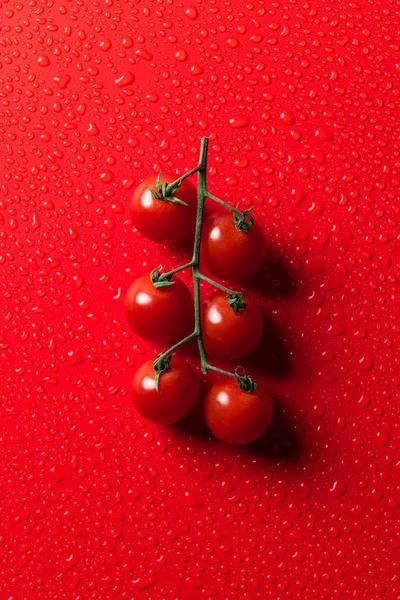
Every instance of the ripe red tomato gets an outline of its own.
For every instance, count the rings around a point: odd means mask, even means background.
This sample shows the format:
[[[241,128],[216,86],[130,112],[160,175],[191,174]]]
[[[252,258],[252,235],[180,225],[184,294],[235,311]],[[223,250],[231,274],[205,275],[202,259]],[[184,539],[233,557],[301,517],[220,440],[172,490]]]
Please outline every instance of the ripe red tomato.
[[[188,331],[193,321],[193,303],[191,293],[185,284],[178,277],[173,276],[171,280],[172,284],[165,287],[155,287],[149,274],[136,279],[128,290],[124,300],[126,318],[133,331],[142,338],[149,341],[168,342],[177,338]]]
[[[241,294],[231,301],[234,306],[230,306],[230,298],[225,292],[217,291],[211,295],[209,299],[203,303],[201,317],[202,335],[206,352],[218,357],[228,360],[237,360],[251,353],[260,341],[263,329],[263,317],[262,312],[252,300],[246,296],[245,298]],[[239,308],[235,313],[234,308]]]
[[[251,443],[263,435],[271,423],[273,412],[273,405],[272,400],[267,394],[260,390],[256,390],[248,392],[241,390],[236,379],[226,379],[218,383],[214,384],[209,391],[205,400],[205,418],[212,433],[220,440],[230,444],[238,445]]]
[[[261,266],[266,250],[266,238],[261,228],[255,220],[248,231],[238,229],[231,214],[226,212],[217,212],[206,219],[203,226],[201,258],[208,270],[218,278],[235,281],[244,280],[254,273]]]
[[[141,234],[154,241],[164,243],[172,243],[183,239],[192,233],[195,227],[197,200],[197,190],[188,179],[184,180],[173,195],[179,202],[175,202],[167,199],[162,199],[162,184],[168,184],[176,180],[178,176],[168,173],[162,173],[160,185],[157,186],[158,175],[153,175],[144,180],[134,191],[130,203],[130,208],[134,225]],[[153,190],[154,194],[149,189]]]
[[[185,417],[194,407],[197,401],[199,393],[199,380],[190,365],[185,361],[173,356],[171,360],[169,369],[160,373],[158,385],[159,389],[157,392],[155,381],[155,369],[151,360],[141,365],[134,375],[132,386],[132,399],[135,407],[140,414],[149,421],[165,425],[174,423]]]

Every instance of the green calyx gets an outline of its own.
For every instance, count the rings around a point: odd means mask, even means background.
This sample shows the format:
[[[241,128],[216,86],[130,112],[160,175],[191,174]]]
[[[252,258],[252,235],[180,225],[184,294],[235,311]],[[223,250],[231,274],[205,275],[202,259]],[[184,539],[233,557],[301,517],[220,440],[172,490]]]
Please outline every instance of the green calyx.
[[[166,287],[175,283],[171,280],[172,274],[164,272],[162,266],[160,266],[152,270],[150,274],[150,278],[155,288],[159,288]]]
[[[257,386],[257,381],[254,380],[246,375],[245,369],[242,367],[237,367],[235,371],[235,376],[240,389],[246,392],[246,393],[250,393],[256,390]]]
[[[180,186],[180,182],[175,182],[171,184],[167,184],[166,182],[161,183],[162,171],[160,171],[157,178],[155,185],[155,189],[152,188],[148,188],[151,193],[155,199],[162,201],[167,201],[183,205],[188,207],[188,204],[180,199],[175,197],[175,193]]]
[[[154,360],[153,365],[155,373],[155,389],[159,394],[159,380],[162,373],[166,371],[170,370],[170,363],[173,355],[172,353],[164,356],[162,353]]]
[[[246,307],[245,298],[244,294],[240,293],[233,292],[233,293],[228,294],[225,299],[226,299],[229,305],[235,313],[243,311]]]
[[[254,209],[253,207],[243,212],[235,212],[233,218],[236,228],[241,231],[248,231],[253,225],[254,219],[250,213]]]

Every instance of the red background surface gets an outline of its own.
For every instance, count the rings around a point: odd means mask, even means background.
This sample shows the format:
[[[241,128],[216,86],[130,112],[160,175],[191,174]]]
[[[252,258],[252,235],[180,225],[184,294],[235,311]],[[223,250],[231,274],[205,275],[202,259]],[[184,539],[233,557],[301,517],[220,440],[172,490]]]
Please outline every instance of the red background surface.
[[[0,597],[6,599],[216,599],[221,600],[335,598],[386,599],[400,596],[398,459],[399,439],[399,226],[399,18],[397,2],[243,1],[176,2],[92,0],[0,1],[0,262],[1,476]],[[277,414],[268,436],[249,448],[234,448],[215,441],[202,426],[201,411],[182,426],[163,428],[144,422],[133,409],[128,392],[135,365],[156,354],[130,332],[124,321],[122,297],[134,278],[161,263],[173,268],[188,257],[188,247],[161,247],[144,240],[133,228],[126,207],[133,187],[156,168],[180,173],[196,164],[201,136],[210,136],[209,190],[232,203],[251,205],[269,240],[268,255],[259,276],[241,288],[263,305],[268,325],[261,353],[245,365],[274,396]]]

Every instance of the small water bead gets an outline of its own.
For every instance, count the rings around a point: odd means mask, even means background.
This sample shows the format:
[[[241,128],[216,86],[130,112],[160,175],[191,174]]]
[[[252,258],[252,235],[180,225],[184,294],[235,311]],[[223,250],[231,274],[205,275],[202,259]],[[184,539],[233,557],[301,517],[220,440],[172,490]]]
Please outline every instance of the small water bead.
[[[315,137],[317,140],[325,142],[334,140],[333,139],[333,133],[331,128],[324,126],[320,126],[315,132]]]
[[[50,65],[51,63],[49,57],[45,55],[38,57],[37,61],[40,66],[42,67],[46,67]]]
[[[186,9],[185,13],[188,19],[193,20],[197,19],[198,15],[198,11],[197,11],[196,7],[190,7]]]
[[[238,117],[231,118],[229,121],[231,127],[235,129],[241,129],[246,127],[250,124],[250,120],[248,117],[240,116],[236,116]]]
[[[107,39],[102,40],[99,44],[100,49],[104,52],[106,52],[111,48],[112,44],[112,43],[110,39],[106,38]]]
[[[295,118],[293,112],[289,110],[285,110],[280,113],[280,118],[283,124],[284,124],[289,126],[294,124],[295,120]]]
[[[134,40],[130,37],[129,37],[122,39],[122,46],[127,49],[131,48],[134,44]]]
[[[378,445],[382,446],[386,446],[390,441],[390,435],[388,431],[386,430],[381,430],[383,431],[378,431],[376,435],[376,438]]]
[[[122,87],[120,88],[126,87],[134,83],[135,79],[135,75],[131,72],[126,72],[119,76],[115,81],[118,87]]]
[[[94,136],[95,136],[99,135],[100,131],[100,130],[98,127],[95,123],[89,123],[88,127],[88,131],[89,135]]]
[[[137,56],[145,60],[146,61],[151,61],[153,58],[153,54],[144,48],[143,47],[135,51]]]
[[[359,359],[359,363],[360,367],[363,371],[370,371],[374,365],[374,361],[372,355],[368,354],[365,354]]]
[[[198,495],[193,492],[187,492],[185,493],[184,502],[185,504],[190,507],[201,508],[205,505],[203,501]]]
[[[201,65],[197,64],[193,64],[190,69],[190,73],[193,75],[200,75],[204,73],[204,69]]]
[[[67,88],[68,85],[71,80],[71,76],[67,74],[65,74],[63,75],[54,77],[54,81],[55,81],[59,88],[63,90]]]
[[[65,474],[64,470],[61,466],[57,465],[53,466],[50,470],[50,478],[53,482],[60,483],[63,481]]]
[[[103,183],[110,183],[115,179],[115,175],[113,171],[109,170],[106,170],[106,171],[100,174],[100,178]]]
[[[179,50],[175,55],[177,61],[179,62],[183,62],[187,60],[188,56],[187,52],[184,50]]]

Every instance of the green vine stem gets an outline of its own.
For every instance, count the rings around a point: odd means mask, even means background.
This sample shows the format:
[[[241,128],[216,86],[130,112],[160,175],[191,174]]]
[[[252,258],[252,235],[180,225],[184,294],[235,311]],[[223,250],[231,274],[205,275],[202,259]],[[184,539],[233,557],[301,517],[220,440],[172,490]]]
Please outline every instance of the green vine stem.
[[[200,279],[221,290],[225,292],[230,295],[231,294],[237,294],[239,293],[233,290],[232,290],[213,280],[199,272],[198,275],[199,279]]]
[[[157,386],[161,371],[169,369],[169,359],[177,348],[193,339],[197,339],[202,371],[205,375],[210,370],[217,372],[236,379],[241,389],[249,392],[255,389],[257,383],[244,373],[239,373],[239,368],[234,372],[224,370],[209,364],[207,358],[202,337],[200,307],[200,282],[204,281],[230,295],[244,300],[243,294],[230,289],[202,274],[199,268],[202,225],[205,199],[208,198],[222,205],[233,213],[235,222],[245,224],[244,229],[249,230],[254,220],[249,214],[251,209],[242,212],[213,195],[207,191],[207,172],[208,138],[203,137],[201,142],[199,163],[195,168],[189,171],[167,186],[166,192],[168,193],[168,188],[176,190],[182,181],[193,174],[198,173],[198,196],[193,255],[191,261],[170,271],[163,273],[158,269],[153,269],[152,274],[157,273],[156,287],[159,281],[163,285],[172,284],[171,277],[176,273],[188,268],[192,269],[194,300],[194,313],[195,323],[193,332],[162,353],[158,355],[153,364],[157,374]]]
[[[237,207],[233,207],[217,197],[207,191],[206,197],[223,206],[229,210],[234,214],[234,222],[237,228],[241,230],[248,231],[252,226],[254,222],[253,218],[250,214],[254,207],[252,207],[243,212],[239,211]]]
[[[175,189],[176,190],[185,179],[193,175],[199,171],[199,165],[196,166],[196,167],[187,172],[183,175],[177,179],[166,186],[166,191],[167,193],[171,190]]]
[[[220,204],[229,210],[233,213],[238,215],[242,215],[242,214],[237,208],[230,205],[225,202],[207,191],[206,196],[208,198],[219,204]]]
[[[170,285],[174,283],[171,279],[173,275],[181,271],[194,266],[192,261],[189,263],[187,263],[174,269],[167,272],[163,272],[162,265],[152,270],[150,276],[154,286],[157,287],[164,287]]]

